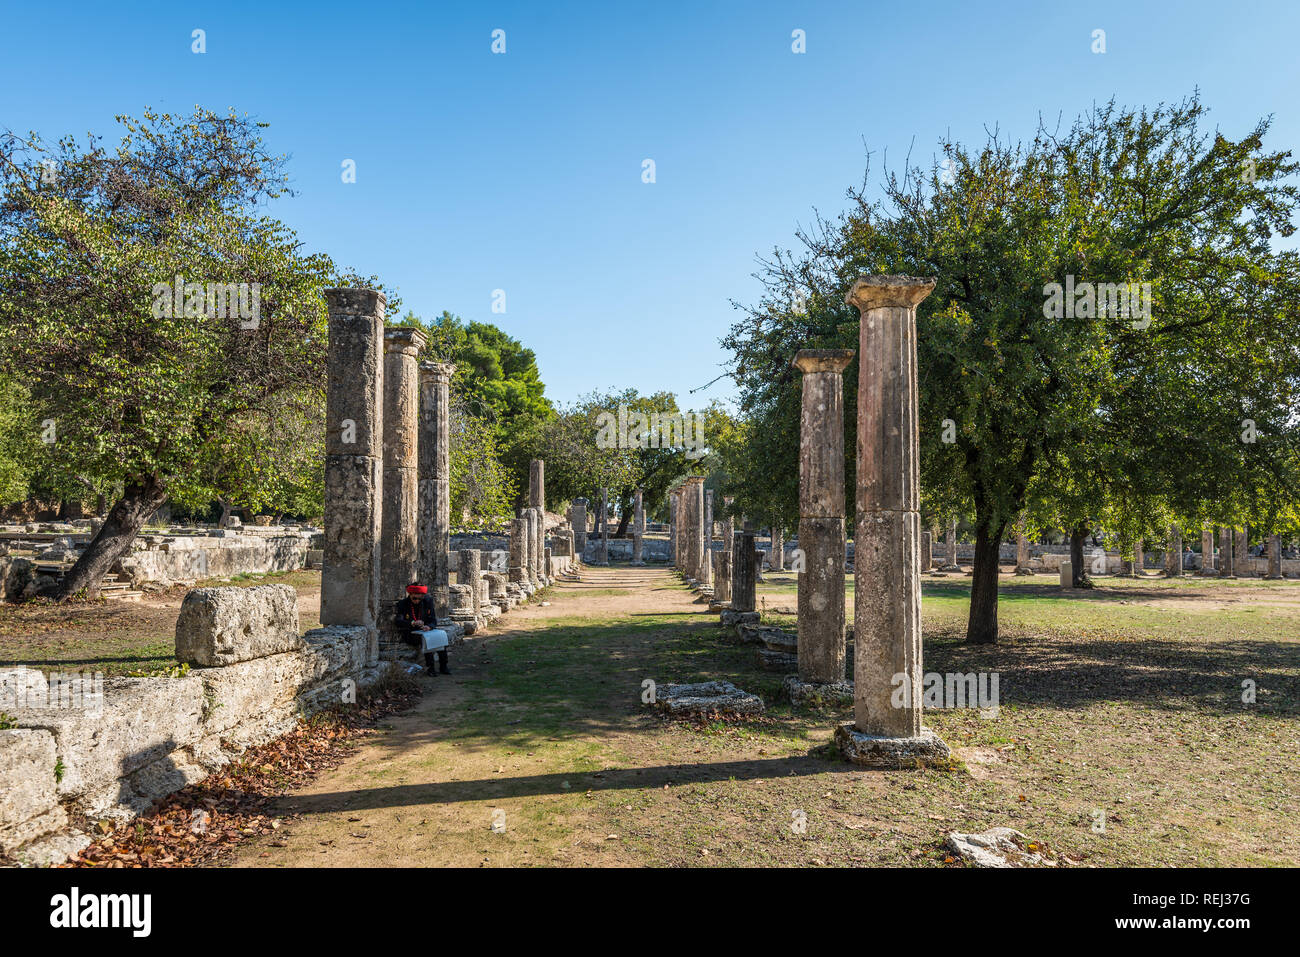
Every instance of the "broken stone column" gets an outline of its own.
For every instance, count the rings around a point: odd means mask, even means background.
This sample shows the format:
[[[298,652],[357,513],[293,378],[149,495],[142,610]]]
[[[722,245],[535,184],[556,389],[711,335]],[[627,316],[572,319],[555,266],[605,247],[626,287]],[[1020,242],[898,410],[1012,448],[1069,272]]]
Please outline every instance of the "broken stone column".
[[[715,603],[731,602],[732,593],[734,534],[733,520],[729,510],[734,501],[733,497],[728,496],[723,498],[723,503],[728,512],[723,519],[721,527],[721,547],[716,560],[716,568],[714,598]]]
[[[680,563],[678,553],[678,544],[677,531],[679,500],[678,492],[675,488],[669,492],[669,518],[670,564],[675,569],[680,570]]]
[[[705,573],[702,567],[704,560],[704,476],[691,475],[684,480],[684,518],[681,524],[685,540],[684,570],[688,578],[701,582]]]
[[[798,576],[798,677],[805,684],[844,684],[846,675],[845,596],[845,521],[843,387],[843,372],[852,360],[853,350],[800,350],[791,364],[803,374],[800,431],[800,486],[799,544],[804,556],[804,569]],[[774,528],[773,554],[779,554]]]
[[[645,517],[643,505],[643,490],[637,489],[634,495],[633,536],[632,564],[636,566],[644,565],[643,556],[643,539],[645,528]]]
[[[784,571],[784,528],[773,524],[771,537],[772,553],[770,560],[772,571]]]
[[[1169,533],[1166,556],[1166,576],[1171,577],[1182,577],[1182,537],[1180,527],[1172,524],[1169,528]]]
[[[731,610],[737,612],[755,612],[756,602],[757,551],[754,546],[754,534],[748,530],[734,535],[733,544],[731,591]]]
[[[1275,534],[1268,536],[1267,565],[1267,572],[1265,577],[1269,579],[1279,579],[1283,578],[1281,562],[1282,560],[1280,535]]]
[[[836,740],[851,762],[878,767],[909,767],[948,761],[948,745],[922,724],[922,687],[921,592],[917,551],[920,546],[918,405],[915,308],[934,288],[935,280],[900,276],[868,276],[855,282],[845,300],[860,309],[855,564],[855,723],[838,727]]]
[[[1252,577],[1252,572],[1249,553],[1249,525],[1245,525],[1241,530],[1234,531],[1234,569],[1237,577]]]
[[[598,565],[609,566],[609,552],[608,547],[609,535],[608,531],[609,515],[608,488],[604,487],[601,490],[601,499],[599,509],[599,519],[600,539],[598,559]]]
[[[525,585],[529,584],[529,580],[526,567],[527,553],[527,524],[523,518],[521,511],[519,516],[511,521],[509,535],[509,565],[507,574],[509,582]]]
[[[931,570],[933,566],[933,543],[931,531],[922,531],[922,544],[920,560],[921,564],[920,567],[922,572],[927,572]]]
[[[489,602],[489,593],[485,590],[482,575],[482,554],[480,549],[462,549],[457,552],[457,584],[463,586],[469,586],[474,600],[473,610],[478,618],[482,619],[484,612],[483,605]]]
[[[380,584],[380,544],[383,489],[383,344],[385,297],[379,291],[359,289],[329,289],[324,291],[328,313],[326,433],[324,496],[324,537],[320,618],[323,625],[365,626],[370,632],[366,661],[377,662]]]
[[[1202,556],[1200,575],[1217,575],[1215,557],[1215,547],[1214,532],[1211,526],[1203,526],[1201,538]]]
[[[456,366],[448,363],[426,361],[420,363],[420,423],[418,443],[419,485],[418,580],[429,587],[437,616],[448,614],[450,479],[449,450],[449,383]]]
[[[534,589],[541,587],[537,572],[539,561],[537,550],[537,511],[532,508],[524,508],[521,515],[524,522],[524,565],[528,581]]]
[[[1133,577],[1143,577],[1144,561],[1144,550],[1142,541],[1138,540],[1134,546]]]
[[[419,540],[418,436],[420,395],[418,356],[426,341],[424,333],[416,328],[401,327],[386,330],[384,334],[383,421],[384,426],[382,523],[380,576],[382,593],[380,607],[382,632],[394,632],[393,618],[396,604],[405,594],[405,587],[418,579]]]

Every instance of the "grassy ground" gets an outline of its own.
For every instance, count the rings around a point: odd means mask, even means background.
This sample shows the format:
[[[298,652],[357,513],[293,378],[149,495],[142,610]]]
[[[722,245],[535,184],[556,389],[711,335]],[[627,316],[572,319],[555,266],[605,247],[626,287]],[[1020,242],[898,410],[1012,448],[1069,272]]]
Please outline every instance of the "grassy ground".
[[[930,710],[926,720],[956,751],[961,765],[950,771],[867,772],[843,763],[829,745],[832,731],[850,712],[803,712],[775,702],[780,676],[759,670],[753,648],[738,646],[691,595],[657,571],[588,569],[584,583],[551,589],[548,608],[518,609],[502,619],[500,633],[457,650],[451,679],[432,679],[423,703],[343,766],[282,804],[287,824],[276,845],[249,848],[241,865],[416,864],[543,865],[945,865],[944,834],[1008,824],[1045,843],[1063,862],[1087,865],[1281,865],[1295,862],[1300,843],[1293,821],[1300,808],[1298,586],[1284,583],[1127,582],[1065,597],[1047,579],[1005,580],[1004,644],[972,648],[959,639],[969,578],[928,580],[926,598],[926,670],[999,673],[1001,708],[991,720],[972,710]],[[642,683],[717,678],[762,694],[771,706],[763,718],[742,723],[665,721],[641,704]],[[1256,683],[1256,703],[1242,703],[1242,681]],[[763,590],[779,596],[785,584],[774,580]]]

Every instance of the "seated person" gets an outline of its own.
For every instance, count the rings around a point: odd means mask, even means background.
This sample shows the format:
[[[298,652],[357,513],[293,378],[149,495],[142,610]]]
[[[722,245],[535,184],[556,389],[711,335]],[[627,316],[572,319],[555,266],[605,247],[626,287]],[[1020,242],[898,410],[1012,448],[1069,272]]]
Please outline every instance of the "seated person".
[[[395,610],[396,626],[406,644],[423,649],[427,675],[450,674],[447,663],[449,642],[446,632],[435,628],[436,618],[433,602],[428,596],[428,586],[412,583],[406,587],[407,597],[398,602]],[[434,651],[437,651],[438,669],[434,665]]]

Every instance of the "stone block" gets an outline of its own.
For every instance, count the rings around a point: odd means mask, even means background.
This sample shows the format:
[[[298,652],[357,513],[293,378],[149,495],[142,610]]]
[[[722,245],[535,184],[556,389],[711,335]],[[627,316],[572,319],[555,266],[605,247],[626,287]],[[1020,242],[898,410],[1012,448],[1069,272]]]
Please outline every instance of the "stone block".
[[[176,626],[176,653],[179,660],[201,667],[219,667],[304,648],[300,635],[296,590],[289,585],[273,584],[248,587],[216,587],[191,590],[184,599]]]
[[[48,730],[23,729],[0,730],[0,852],[11,852],[23,844],[66,825],[67,814],[58,803],[55,772],[57,756],[54,737]]]
[[[26,727],[49,730],[55,738],[57,760],[63,761],[64,773],[56,788],[61,799],[77,798],[114,788],[118,780],[200,739],[204,702],[204,684],[196,675],[183,678],[113,678],[105,680],[102,700],[97,708],[34,708],[14,710],[13,717]]]

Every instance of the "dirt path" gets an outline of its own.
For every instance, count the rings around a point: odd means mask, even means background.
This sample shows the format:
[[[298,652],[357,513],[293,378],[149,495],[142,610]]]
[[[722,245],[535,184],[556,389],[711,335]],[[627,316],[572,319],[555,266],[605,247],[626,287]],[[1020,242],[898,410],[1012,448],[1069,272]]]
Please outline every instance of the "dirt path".
[[[518,607],[495,621],[487,635],[473,637],[451,655],[451,677],[425,678],[426,694],[415,711],[396,717],[386,733],[366,742],[345,764],[280,802],[283,812],[298,815],[272,843],[247,847],[238,857],[235,866],[389,866],[573,864],[626,865],[637,862],[609,832],[583,812],[592,785],[644,747],[631,739],[643,733],[647,718],[639,706],[639,680],[631,689],[611,687],[608,677],[582,684],[558,658],[550,663],[543,636],[555,629],[557,641],[595,626],[640,617],[681,617],[716,623],[701,604],[662,569],[587,568],[580,583],[562,582],[547,590],[545,602]],[[507,654],[525,667],[503,686],[491,679],[499,657]],[[578,719],[578,728],[562,727],[551,720],[557,692],[566,714]],[[483,738],[496,727],[519,747],[502,751]],[[641,650],[616,640],[607,649],[609,656],[638,658]],[[504,720],[481,723],[475,719],[495,711]],[[571,690],[545,685],[572,681]],[[536,722],[522,717],[532,708]]]

